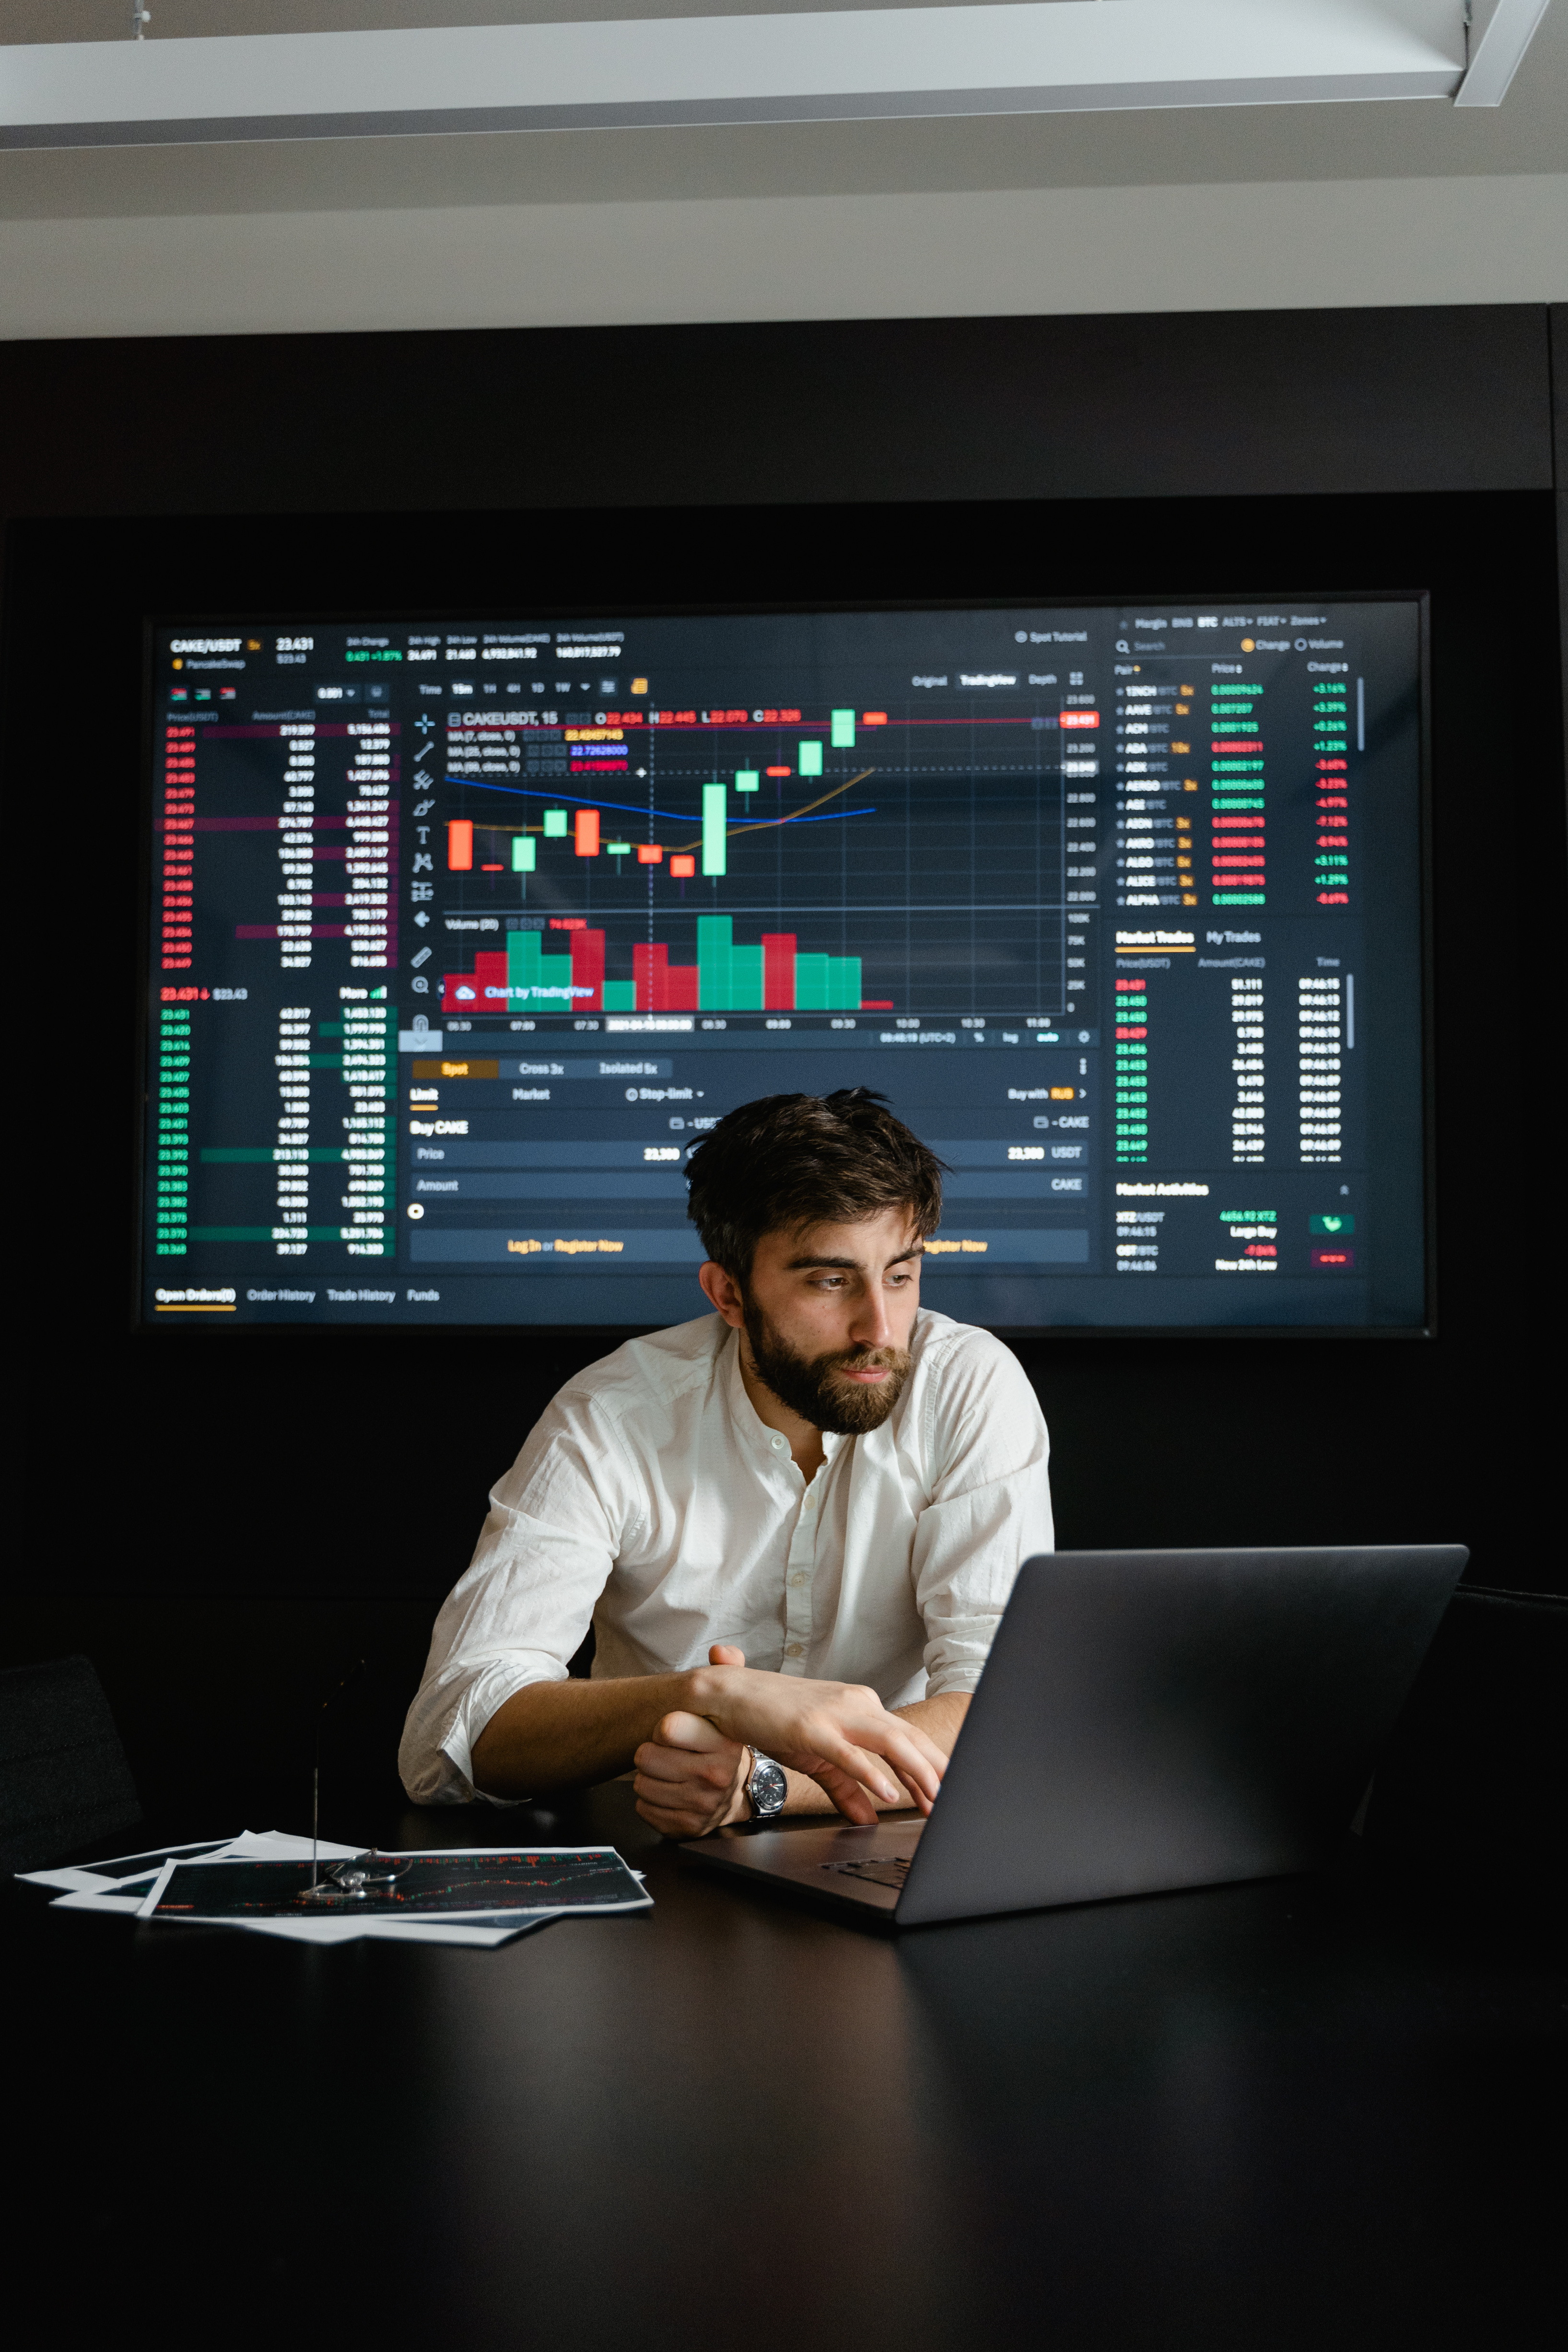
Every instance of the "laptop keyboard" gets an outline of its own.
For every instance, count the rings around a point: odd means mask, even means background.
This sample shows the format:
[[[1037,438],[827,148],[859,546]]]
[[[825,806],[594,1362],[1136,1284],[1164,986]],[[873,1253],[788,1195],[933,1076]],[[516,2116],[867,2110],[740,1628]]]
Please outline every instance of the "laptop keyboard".
[[[902,1889],[910,1865],[911,1857],[891,1857],[884,1859],[872,1859],[824,1864],[821,1868],[879,1885]]]

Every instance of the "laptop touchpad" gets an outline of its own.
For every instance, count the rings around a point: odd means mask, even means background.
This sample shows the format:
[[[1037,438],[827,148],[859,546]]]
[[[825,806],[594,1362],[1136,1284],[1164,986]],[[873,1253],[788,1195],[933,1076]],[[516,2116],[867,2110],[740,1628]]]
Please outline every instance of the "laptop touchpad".
[[[912,1856],[891,1856],[879,1859],[829,1862],[819,1865],[823,1870],[899,1889],[902,1888],[910,1868]]]

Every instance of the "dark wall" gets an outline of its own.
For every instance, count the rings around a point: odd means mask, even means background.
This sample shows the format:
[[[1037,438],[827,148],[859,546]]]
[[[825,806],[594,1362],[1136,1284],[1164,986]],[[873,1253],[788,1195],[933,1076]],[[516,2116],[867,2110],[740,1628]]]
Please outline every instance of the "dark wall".
[[[161,1792],[302,1752],[312,1698],[368,1652],[359,1704],[381,1753],[418,1664],[432,1604],[466,1561],[488,1487],[556,1384],[615,1336],[132,1333],[128,1318],[135,1111],[141,614],[162,605],[495,607],[518,603],[1158,593],[1273,578],[1283,588],[1429,587],[1433,597],[1438,1326],[1430,1340],[1081,1339],[1018,1343],[1051,1422],[1064,1545],[1441,1538],[1469,1542],[1482,1583],[1562,1591],[1562,1555],[1537,1534],[1552,1435],[1552,1341],[1563,1286],[1542,1192],[1561,1154],[1561,1076],[1546,994],[1565,924],[1559,466],[1553,463],[1552,332],[1568,386],[1568,313],[1498,310],[93,343],[0,347],[0,505],[6,514],[5,771],[13,845],[44,841],[16,877],[15,971],[35,976],[12,1047],[21,1080],[10,1255],[37,1300],[10,1328],[35,1429],[16,1475],[29,1533],[5,1625],[11,1658],[82,1646],[100,1658],[142,1774]],[[100,685],[89,718],[74,686],[87,647]]]
[[[1545,489],[1552,484],[1550,314],[1540,307],[826,323],[7,344],[0,347],[0,513],[12,514],[282,513],[589,507]]]

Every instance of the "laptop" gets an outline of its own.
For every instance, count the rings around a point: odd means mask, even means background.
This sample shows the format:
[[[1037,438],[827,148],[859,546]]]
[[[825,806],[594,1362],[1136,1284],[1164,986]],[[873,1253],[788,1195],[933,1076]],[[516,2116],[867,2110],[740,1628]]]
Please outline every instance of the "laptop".
[[[1360,1818],[1373,1771],[1469,1555],[1462,1546],[1058,1553],[1034,1558],[1022,1567],[931,1816],[897,1813],[866,1828],[820,1815],[725,1828],[680,1848],[696,1864],[796,1893],[894,1928],[1306,1872],[1327,1863]]]

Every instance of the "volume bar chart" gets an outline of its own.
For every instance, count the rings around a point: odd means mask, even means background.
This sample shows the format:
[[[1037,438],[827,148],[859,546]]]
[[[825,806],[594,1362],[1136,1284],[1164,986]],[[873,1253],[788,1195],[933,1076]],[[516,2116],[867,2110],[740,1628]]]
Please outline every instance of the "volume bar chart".
[[[891,1010],[890,1000],[863,1000],[861,956],[799,951],[795,932],[763,933],[754,944],[735,941],[731,917],[698,917],[695,963],[676,963],[666,941],[632,946],[632,978],[605,978],[606,933],[570,919],[549,919],[566,952],[545,952],[546,933],[540,927],[511,930],[505,950],[477,953],[472,972],[445,975],[441,1009],[448,1014],[537,1009],[585,1012],[782,1012]]]

